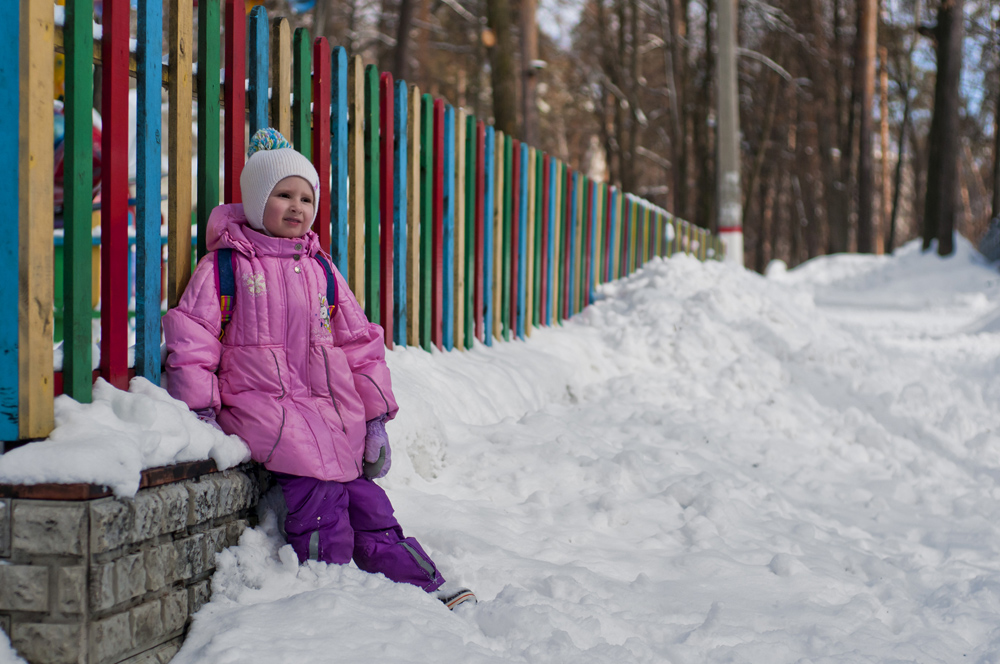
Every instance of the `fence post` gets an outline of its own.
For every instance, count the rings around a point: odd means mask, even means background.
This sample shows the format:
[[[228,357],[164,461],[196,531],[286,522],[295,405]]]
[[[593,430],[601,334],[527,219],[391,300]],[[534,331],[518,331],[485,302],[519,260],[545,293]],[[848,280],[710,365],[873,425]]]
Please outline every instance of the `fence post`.
[[[136,273],[135,368],[137,373],[155,384],[159,383],[161,362],[160,349],[160,319],[162,254],[160,239],[161,217],[161,136],[163,16],[161,0],[139,0],[137,31],[137,64],[138,72],[136,146]]]
[[[391,349],[393,345],[394,326],[394,290],[396,286],[394,276],[394,261],[395,202],[394,198],[395,184],[395,162],[396,156],[394,136],[395,132],[395,87],[392,73],[385,72],[380,75],[379,84],[379,175],[380,189],[379,193],[380,205],[379,282],[380,286],[378,300],[386,347]]]
[[[420,104],[420,208],[419,212],[420,226],[419,240],[420,244],[419,335],[419,344],[424,350],[429,351],[432,343],[433,285],[433,255],[434,211],[432,194],[435,169],[434,158],[434,121],[435,117],[434,100],[430,94],[422,94]]]
[[[445,140],[445,106],[443,100],[437,98],[433,103],[433,147],[434,153],[433,166],[432,199],[433,229],[430,238],[433,257],[430,265],[432,274],[433,288],[431,307],[432,320],[431,337],[438,350],[443,350],[442,310],[444,294],[443,275],[444,222],[443,215],[444,194]]]
[[[293,40],[292,83],[293,92],[292,115],[293,119],[291,139],[294,147],[308,159],[312,159],[310,133],[310,109],[312,101],[311,94],[311,73],[312,65],[310,51],[310,42],[308,28],[297,28],[294,33]],[[352,285],[352,289],[360,296],[356,287]]]
[[[268,86],[269,42],[267,12],[263,6],[258,5],[252,8],[249,19],[249,81],[248,88],[249,128],[250,136],[254,135],[259,129],[268,127]]]
[[[501,312],[502,338],[506,341],[510,339],[511,333],[511,296],[512,274],[515,266],[512,251],[514,232],[512,225],[512,217],[515,207],[512,203],[512,194],[514,186],[513,177],[513,139],[508,135],[503,135],[502,172],[503,185],[501,197],[503,204],[502,241],[503,260],[501,290]]]
[[[314,39],[313,50],[313,65],[316,71],[312,81],[313,115],[311,138],[312,159],[319,178],[319,196],[313,229],[318,233],[321,248],[325,251],[329,251],[331,244],[331,219],[332,203],[330,185],[331,147],[331,57],[329,44],[324,36]]]
[[[223,198],[225,203],[241,203],[241,194],[239,180],[245,161],[246,143],[245,114],[246,92],[245,88],[246,58],[245,46],[246,14],[243,0],[226,0],[225,35],[225,72],[224,95],[225,99],[224,120],[225,127],[224,142],[224,171]]]
[[[18,288],[0,288],[0,441],[17,439],[19,435],[19,318],[18,305],[21,287],[19,277],[19,241],[14,241],[11,235],[20,238],[22,203],[20,196],[23,189],[21,180],[19,135],[21,119],[20,96],[24,82],[20,81],[21,42],[29,16],[20,14],[30,11],[17,2],[12,12],[0,24],[0,79],[9,83],[0,87],[0,117],[7,118],[6,122],[0,123],[0,194],[6,202],[7,210],[1,222],[7,241],[0,244],[0,280],[6,284],[18,284]],[[66,19],[70,28],[82,19],[73,20],[71,14]]]
[[[360,56],[355,55],[349,60],[347,77],[348,131],[348,176],[350,183],[349,190],[349,245],[347,253],[348,265],[347,280],[360,305],[364,308],[364,260],[365,188],[363,184],[365,161],[365,152],[363,136],[364,124],[364,79],[363,62]]]
[[[349,237],[350,221],[348,217],[348,201],[351,194],[348,188],[349,152],[348,120],[349,116],[348,95],[347,54],[342,46],[333,47],[330,57],[331,63],[330,95],[331,99],[330,132],[330,161],[332,173],[332,179],[330,195],[331,235],[330,254],[339,272],[346,278],[349,274]]]
[[[197,252],[199,260],[206,252],[206,237],[207,221],[211,212],[220,201],[219,161],[220,129],[219,117],[220,111],[220,39],[220,0],[206,0],[198,4],[198,72],[197,77],[198,99],[198,127]]]
[[[482,273],[483,325],[482,340],[488,347],[493,345],[493,340],[496,330],[495,320],[497,287],[498,283],[496,268],[497,263],[496,236],[496,134],[492,125],[484,126],[483,143],[483,233],[482,240],[483,262]]]
[[[407,227],[409,194],[408,181],[410,173],[408,166],[407,128],[408,124],[408,95],[406,82],[401,80],[396,82],[391,94],[394,107],[393,146],[393,189],[394,193],[392,223],[394,236],[393,253],[393,275],[392,279],[393,299],[392,314],[393,328],[392,333],[395,343],[406,347],[408,318],[407,314],[408,238]]]
[[[495,174],[493,184],[493,241],[494,245],[493,288],[493,308],[492,335],[498,340],[503,338],[503,290],[504,268],[504,240],[505,234],[504,217],[506,206],[504,195],[505,180],[504,163],[504,152],[505,138],[503,132],[495,130],[493,148],[493,166]],[[487,131],[492,131],[491,126]]]
[[[370,64],[365,68],[364,95],[364,147],[365,171],[363,181],[363,188],[365,199],[365,221],[364,284],[365,298],[364,309],[369,320],[377,324],[381,323],[379,305],[379,279],[380,269],[379,250],[380,192],[379,169],[380,163],[379,128],[379,73],[376,66]]]
[[[464,348],[465,338],[464,316],[465,312],[466,208],[466,112],[460,108],[456,110],[449,106],[446,112],[446,151],[445,194],[449,202],[446,206],[445,219],[445,238],[446,248],[445,271],[445,347],[449,350],[455,347]]]
[[[64,223],[63,322],[63,391],[81,403],[92,401],[92,291],[93,145],[93,56],[92,1],[78,0],[67,4],[64,32],[66,60],[65,128],[64,149],[64,193],[63,216]],[[15,255],[15,278],[5,283],[17,283]],[[16,158],[11,162],[3,161],[17,166]],[[17,243],[7,242],[15,248]]]
[[[409,92],[407,134],[409,149],[406,187],[408,216],[407,217],[407,268],[406,272],[407,286],[407,336],[406,343],[417,347],[421,342],[420,331],[421,309],[421,256],[420,252],[422,195],[421,177],[423,136],[422,135],[421,93],[418,86],[413,86]]]
[[[292,139],[292,121],[291,104],[292,82],[292,42],[290,24],[287,18],[279,17],[273,20],[271,29],[270,70],[272,80],[271,87],[271,97],[270,126],[274,127],[287,139]]]
[[[480,121],[471,123],[475,130],[475,147],[476,159],[474,171],[475,175],[475,235],[474,239],[475,255],[473,295],[474,314],[473,319],[474,329],[469,332],[482,342],[484,341],[484,314],[487,314],[485,320],[489,320],[488,311],[484,312],[484,274],[489,274],[486,267],[484,253],[486,249],[484,232],[486,224],[485,195],[486,176],[485,172],[486,160],[486,135],[484,122]],[[468,347],[472,346],[471,342]]]
[[[528,224],[529,178],[529,146],[521,141],[519,148],[519,153],[517,157],[519,165],[518,228],[518,241],[517,250],[519,267],[517,285],[517,336],[522,339],[526,337],[527,309],[526,304],[530,256],[528,252],[528,242],[529,228]]]
[[[442,224],[441,267],[442,272],[441,291],[442,302],[441,307],[442,347],[450,352],[454,348],[456,339],[456,266],[460,258],[461,245],[456,240],[457,217],[460,209],[456,204],[455,198],[460,188],[456,188],[456,116],[455,109],[450,105],[445,105],[444,112],[443,141],[441,157],[443,162],[442,179]]]

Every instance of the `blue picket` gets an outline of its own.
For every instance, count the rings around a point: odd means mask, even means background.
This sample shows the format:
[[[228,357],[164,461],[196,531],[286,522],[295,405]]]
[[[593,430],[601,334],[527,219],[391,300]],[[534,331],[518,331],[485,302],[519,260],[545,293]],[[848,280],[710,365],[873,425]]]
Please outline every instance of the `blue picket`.
[[[249,135],[253,136],[257,130],[269,126],[268,115],[268,89],[269,43],[268,22],[266,8],[260,5],[254,7],[249,16],[247,38],[249,54],[248,73],[247,107],[249,118]]]
[[[605,255],[606,259],[605,273],[607,275],[607,280],[614,280],[617,276],[614,271],[615,259],[616,254],[615,250],[619,243],[618,236],[618,190],[613,186],[609,188],[609,210],[610,220],[608,236],[606,240],[607,244]]]
[[[155,384],[159,382],[161,362],[160,350],[161,258],[160,228],[161,224],[161,103],[163,18],[161,0],[139,0],[137,27],[137,66],[139,75],[137,85],[136,164],[136,290],[135,373],[146,378]]]
[[[348,203],[348,142],[347,55],[344,47],[338,46],[332,49],[331,58],[331,166],[332,176],[331,199],[331,219],[332,225],[330,253],[334,263],[342,274],[348,274],[348,240],[349,236]]]
[[[408,94],[406,82],[401,80],[395,82],[394,97],[394,165],[393,190],[394,194],[393,213],[394,222],[393,263],[393,338],[395,343],[404,347],[407,343],[407,225],[408,211],[407,207],[408,155],[407,149],[408,103]],[[382,284],[387,288],[389,284]]]
[[[587,306],[593,302],[595,298],[594,285],[595,281],[593,277],[598,268],[598,263],[596,253],[596,241],[597,235],[598,217],[596,209],[598,197],[597,195],[599,187],[596,182],[590,189],[590,201],[588,207],[588,225],[590,230],[588,244],[584,251],[590,254],[588,259],[590,269],[584,271],[586,283],[584,284],[584,288],[587,295],[583,306]]]
[[[574,171],[572,175],[572,181],[569,188],[570,220],[568,231],[569,235],[569,254],[567,258],[569,262],[569,271],[568,288],[569,316],[572,317],[576,312],[577,291],[576,287],[578,270],[576,244],[578,208],[577,202],[578,198],[579,173]]]
[[[517,336],[523,339],[525,335],[526,303],[526,283],[527,261],[531,259],[527,254],[527,217],[528,195],[528,167],[529,149],[526,144],[521,143],[519,156],[520,166],[518,233],[519,246],[517,247],[519,268],[518,273],[517,296]]]
[[[13,3],[4,20],[0,22],[0,115],[4,120],[0,125],[0,196],[5,203],[5,213],[0,220],[0,227],[4,228],[5,242],[0,243],[0,283],[11,284],[19,283],[19,207],[19,118],[20,84],[19,80],[20,54],[20,3]],[[18,288],[0,288],[0,441],[18,439],[19,377],[18,359],[19,339]]]
[[[495,170],[496,166],[495,143],[495,128],[488,124],[485,128],[484,147],[484,163],[483,232],[483,278],[484,334],[483,339],[486,346],[493,346],[493,323],[494,259],[495,244],[494,231],[495,197]]]
[[[455,238],[455,149],[455,111],[452,105],[446,105],[444,120],[444,152],[443,223],[443,299],[442,316],[443,348],[450,351],[454,348],[455,288]]]
[[[555,239],[556,200],[557,174],[557,160],[553,157],[549,162],[548,215],[548,222],[547,235],[549,239],[547,249],[547,268],[544,277],[546,281],[547,302],[543,314],[544,323],[548,326],[552,325],[552,314],[553,308],[552,303],[555,297],[554,283]]]

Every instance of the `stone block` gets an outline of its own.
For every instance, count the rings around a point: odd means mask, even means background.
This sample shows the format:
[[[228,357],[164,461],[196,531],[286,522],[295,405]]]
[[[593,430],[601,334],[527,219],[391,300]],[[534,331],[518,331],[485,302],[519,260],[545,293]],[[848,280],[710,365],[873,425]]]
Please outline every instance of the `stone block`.
[[[245,519],[237,519],[226,524],[226,547],[235,546],[237,545],[241,536],[248,526],[248,521]]]
[[[204,533],[204,570],[214,570],[216,566],[216,554],[221,551],[226,547],[226,526],[222,526],[211,529]]]
[[[12,548],[20,554],[31,555],[83,555],[87,517],[87,509],[85,505],[28,500],[14,500],[12,518]]]
[[[168,594],[161,599],[162,609],[162,619],[164,630],[164,634],[170,634],[183,628],[189,616],[189,589],[181,589]],[[208,581],[204,581],[203,584],[208,585]]]
[[[182,485],[169,485],[140,491],[133,500],[134,523],[131,537],[133,542],[140,542],[153,537],[183,529],[187,523],[188,513],[188,491]]]
[[[122,655],[133,648],[128,613],[120,613],[91,623],[89,633],[89,661],[93,664],[118,661]]]
[[[7,611],[35,611],[44,612],[49,610],[49,568],[45,566],[27,565],[0,565],[0,610]]]
[[[257,496],[257,486],[253,479],[243,472],[238,470],[228,471],[232,487],[230,498],[227,504],[227,512],[231,514],[239,512],[249,507],[256,502]]]
[[[130,610],[132,629],[132,642],[135,648],[150,647],[161,641],[165,633],[162,617],[162,607],[159,599],[137,606]]]
[[[219,503],[220,483],[219,479],[213,476],[208,476],[196,481],[186,483],[186,487],[189,493],[189,511],[187,524],[191,526],[208,521],[216,517],[221,511]]]
[[[115,562],[99,565],[94,565],[90,567],[89,603],[92,611],[102,611],[111,607],[115,604],[114,581],[114,574]]]
[[[86,569],[83,565],[73,567],[61,567],[56,570],[57,594],[57,605],[56,609],[59,613],[71,615],[83,613],[86,597]]]
[[[176,573],[176,579],[186,580],[201,573],[204,568],[203,534],[197,534],[174,542],[177,554],[177,560],[175,565]]]
[[[139,553],[122,557],[114,563],[115,567],[115,583],[116,591],[115,595],[116,603],[125,602],[145,594],[146,588],[146,574],[142,554]]]
[[[151,547],[143,551],[143,557],[146,576],[146,592],[152,592],[158,590],[180,578],[176,572],[176,562],[178,558],[177,549],[172,541],[158,546]]]
[[[17,623],[12,626],[12,630],[9,634],[13,646],[20,656],[32,664],[79,664],[86,661],[82,642],[82,628],[80,624],[53,624]]]
[[[166,664],[172,660],[179,650],[182,644],[182,639],[178,638],[156,646],[146,651],[122,661],[120,664]]]
[[[90,551],[94,554],[112,550],[130,543],[134,525],[134,515],[130,505],[126,501],[115,498],[107,498],[93,501],[90,506]]]
[[[193,615],[205,604],[209,602],[211,597],[211,586],[209,580],[205,580],[194,585],[189,588],[190,596],[190,613]]]
[[[11,499],[0,499],[0,558],[7,558],[11,556]]]

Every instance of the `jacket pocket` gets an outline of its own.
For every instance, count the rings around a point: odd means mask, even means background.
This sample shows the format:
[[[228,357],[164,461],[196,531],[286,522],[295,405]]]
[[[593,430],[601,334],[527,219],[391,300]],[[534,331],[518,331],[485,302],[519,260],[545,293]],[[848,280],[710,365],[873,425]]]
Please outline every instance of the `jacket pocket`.
[[[324,363],[324,371],[326,379],[326,383],[330,396],[331,401],[335,409],[340,420],[342,430],[346,435],[346,426],[339,406],[336,399],[336,393],[333,387],[333,382],[331,378],[328,353],[326,348],[322,348],[322,352]]]

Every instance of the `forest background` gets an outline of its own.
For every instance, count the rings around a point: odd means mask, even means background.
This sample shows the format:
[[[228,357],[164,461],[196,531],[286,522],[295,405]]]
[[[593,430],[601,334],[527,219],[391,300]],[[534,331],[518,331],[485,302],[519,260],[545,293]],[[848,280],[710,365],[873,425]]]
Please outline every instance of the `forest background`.
[[[792,267],[816,255],[849,251],[883,253],[919,235],[942,254],[951,253],[951,229],[977,243],[1000,210],[997,116],[1000,88],[1000,0],[727,0],[736,2],[742,203],[746,266],[762,272],[773,258]],[[717,230],[716,69],[718,0],[374,0],[252,0],[274,15],[289,15],[293,28],[304,27],[410,83],[573,165],[595,179],[614,183],[696,224]]]

